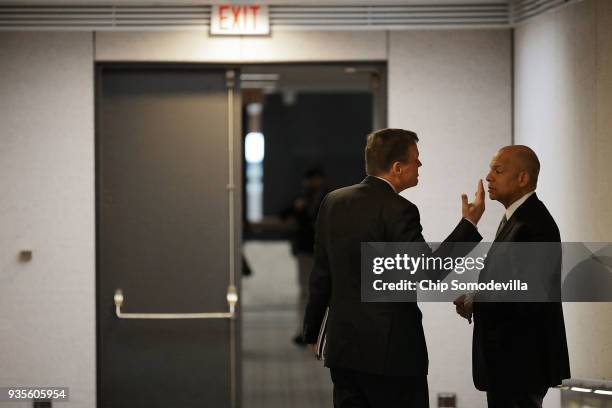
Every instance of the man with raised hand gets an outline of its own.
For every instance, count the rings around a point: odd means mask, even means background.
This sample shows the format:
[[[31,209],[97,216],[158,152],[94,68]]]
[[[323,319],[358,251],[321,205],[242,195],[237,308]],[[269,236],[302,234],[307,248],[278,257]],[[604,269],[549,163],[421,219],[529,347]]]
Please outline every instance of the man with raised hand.
[[[304,323],[304,337],[313,349],[326,309],[329,305],[325,358],[325,365],[329,367],[334,387],[334,407],[348,407],[394,408],[398,407],[429,408],[427,379],[428,359],[421,313],[416,302],[394,303],[361,302],[361,242],[424,242],[418,207],[397,193],[418,184],[419,159],[418,138],[414,132],[400,129],[383,129],[369,135],[365,149],[366,177],[361,183],[336,190],[328,194],[321,204],[316,226],[315,251],[315,264],[310,277],[309,296]],[[469,204],[466,194],[462,196],[462,218],[445,242],[479,242],[482,238],[475,227],[484,212],[484,188],[479,180],[475,201]]]

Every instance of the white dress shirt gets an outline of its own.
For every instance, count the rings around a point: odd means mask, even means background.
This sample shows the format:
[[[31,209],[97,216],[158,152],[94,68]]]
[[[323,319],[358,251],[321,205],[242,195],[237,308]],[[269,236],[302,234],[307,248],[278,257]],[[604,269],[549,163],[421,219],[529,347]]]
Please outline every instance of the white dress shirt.
[[[507,208],[505,213],[506,221],[507,222],[518,208],[536,191],[532,191],[527,193],[520,198],[514,202]],[[476,292],[469,292],[464,299],[464,306],[471,308],[473,303]],[[470,324],[472,322],[471,317],[468,320]]]
[[[507,208],[505,213],[506,219],[506,220],[510,220],[511,217],[514,213],[531,195],[535,193],[535,191],[531,191],[520,198],[514,202]]]

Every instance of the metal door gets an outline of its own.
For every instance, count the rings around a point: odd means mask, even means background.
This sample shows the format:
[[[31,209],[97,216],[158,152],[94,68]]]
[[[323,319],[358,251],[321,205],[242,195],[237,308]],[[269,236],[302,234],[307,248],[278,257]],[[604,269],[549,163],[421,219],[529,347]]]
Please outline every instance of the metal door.
[[[237,407],[238,383],[239,320],[233,310],[237,298],[240,232],[239,184],[239,103],[234,71],[219,68],[104,65],[97,67],[96,165],[97,244],[98,406],[102,408],[164,407]]]

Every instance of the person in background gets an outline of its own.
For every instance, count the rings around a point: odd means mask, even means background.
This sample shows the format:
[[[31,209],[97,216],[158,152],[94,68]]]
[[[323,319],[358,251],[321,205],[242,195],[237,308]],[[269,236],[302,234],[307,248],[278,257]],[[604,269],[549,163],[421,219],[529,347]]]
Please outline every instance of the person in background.
[[[310,168],[304,174],[302,180],[302,190],[289,208],[283,211],[282,218],[291,217],[295,220],[296,227],[291,238],[291,248],[297,262],[299,291],[297,300],[298,308],[298,316],[296,332],[292,340],[298,346],[305,347],[302,331],[302,325],[308,294],[308,286],[310,274],[314,264],[314,225],[322,199],[325,195],[324,184],[325,174],[320,168]]]

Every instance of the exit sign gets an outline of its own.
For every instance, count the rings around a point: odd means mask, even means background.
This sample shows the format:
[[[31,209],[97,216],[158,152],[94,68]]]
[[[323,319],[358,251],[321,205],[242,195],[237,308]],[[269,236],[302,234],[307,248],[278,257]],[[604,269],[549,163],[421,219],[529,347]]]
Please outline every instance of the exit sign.
[[[210,30],[211,35],[266,35],[270,33],[268,6],[252,4],[245,5],[235,4],[219,4],[212,7]]]

